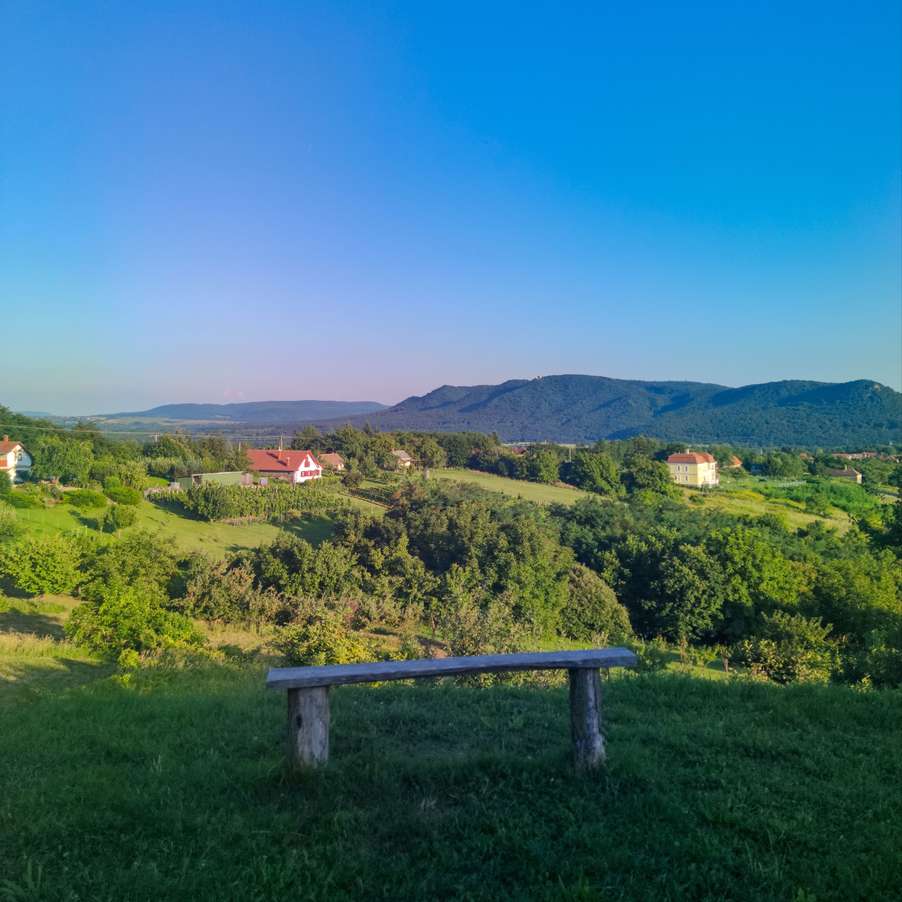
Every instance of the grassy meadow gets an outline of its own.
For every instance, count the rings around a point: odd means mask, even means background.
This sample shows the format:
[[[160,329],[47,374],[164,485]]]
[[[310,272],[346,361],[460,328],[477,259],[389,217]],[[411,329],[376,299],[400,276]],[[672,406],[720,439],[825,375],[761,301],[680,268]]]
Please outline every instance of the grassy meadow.
[[[145,528],[169,542],[183,553],[202,551],[214,557],[221,557],[228,552],[255,547],[274,540],[284,529],[317,545],[333,533],[333,523],[328,517],[310,516],[281,523],[256,522],[237,525],[224,522],[209,522],[186,517],[174,509],[142,500],[137,508],[138,515],[135,525],[122,530],[120,534]],[[94,531],[94,525],[98,512],[91,510],[82,512],[70,505],[64,503],[46,507],[17,509],[17,520],[30,533],[72,532],[82,530]]]
[[[223,662],[187,667],[161,665],[117,676],[58,642],[54,656],[34,638],[31,650],[0,647],[0,660],[20,654],[15,678],[0,685],[0,818],[0,900],[334,900],[349,899],[592,900],[740,899],[755,900],[891,900],[899,888],[898,839],[902,824],[902,766],[898,746],[902,715],[899,693],[859,693],[843,687],[789,687],[663,674],[616,675],[605,682],[604,716],[609,745],[609,766],[596,776],[580,777],[569,766],[568,706],[565,687],[499,685],[489,689],[427,684],[343,687],[333,692],[332,762],[321,772],[293,777],[284,768],[285,698],[263,688],[264,666]],[[53,672],[39,662],[49,656],[57,661]]]
[[[591,497],[590,493],[573,487],[558,485],[552,485],[513,479],[470,469],[446,468],[430,469],[430,477],[474,484],[484,489],[541,504],[572,504],[581,498]]]

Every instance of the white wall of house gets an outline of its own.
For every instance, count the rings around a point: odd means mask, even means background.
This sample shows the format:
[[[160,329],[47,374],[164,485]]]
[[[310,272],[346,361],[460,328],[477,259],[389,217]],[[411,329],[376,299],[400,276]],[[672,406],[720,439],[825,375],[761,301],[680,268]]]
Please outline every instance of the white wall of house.
[[[33,462],[32,458],[24,448],[19,447],[11,450],[4,455],[0,460],[0,468],[7,472],[13,482],[21,482],[27,475],[32,466]]]

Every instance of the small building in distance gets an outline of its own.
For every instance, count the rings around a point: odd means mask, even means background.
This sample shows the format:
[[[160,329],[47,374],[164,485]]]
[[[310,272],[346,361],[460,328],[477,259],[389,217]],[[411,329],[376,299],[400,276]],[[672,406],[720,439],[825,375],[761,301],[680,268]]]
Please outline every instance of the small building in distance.
[[[33,462],[32,458],[21,443],[10,439],[8,435],[4,435],[0,444],[0,471],[6,472],[13,483],[22,482],[27,476],[31,469]]]
[[[319,460],[323,468],[329,470],[336,472],[341,472],[345,470],[345,462],[341,455],[335,452],[328,452],[319,454]]]
[[[743,464],[742,459],[735,455],[731,455],[729,462],[726,466],[726,468],[731,469],[738,469],[742,468]]]
[[[862,481],[862,474],[858,471],[852,468],[845,468],[839,469],[833,468],[829,468],[824,471],[826,475],[833,478],[841,478],[850,480],[860,485]]]
[[[253,482],[250,473],[239,471],[223,471],[208,473],[197,473],[174,480],[183,491],[191,487],[208,484],[225,485],[248,485]]]
[[[322,474],[322,466],[310,450],[252,449],[248,449],[247,454],[249,470],[259,473],[261,477],[268,479],[279,479],[295,484],[321,478]]]
[[[704,487],[717,486],[719,482],[716,460],[710,453],[685,452],[672,454],[667,458],[667,464],[674,482],[690,487]]]
[[[864,460],[874,458],[878,456],[877,452],[873,451],[862,451],[858,452],[837,452],[833,454],[834,457],[846,460]]]
[[[399,449],[395,449],[390,452],[396,459],[396,465],[398,469],[409,469],[413,464],[413,459],[406,451]]]

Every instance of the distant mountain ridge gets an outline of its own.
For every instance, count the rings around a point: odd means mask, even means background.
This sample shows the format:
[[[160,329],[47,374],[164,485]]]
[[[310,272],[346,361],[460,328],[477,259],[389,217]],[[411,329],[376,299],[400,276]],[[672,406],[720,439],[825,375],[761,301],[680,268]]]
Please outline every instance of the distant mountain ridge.
[[[293,401],[269,401],[225,403],[181,403],[161,405],[147,410],[101,415],[95,418],[102,421],[135,419],[152,420],[216,421],[226,424],[270,424],[311,422],[315,420],[373,413],[386,409],[386,405],[370,401],[297,400]]]
[[[464,431],[496,432],[503,440],[546,440],[572,442],[625,438],[641,434],[672,440],[731,443],[756,446],[793,445],[832,447],[902,442],[902,394],[877,382],[864,380],[841,383],[787,380],[733,388],[710,383],[626,380],[584,375],[553,375],[530,380],[510,380],[498,385],[443,386],[423,396],[414,396],[378,413],[350,418],[357,426],[368,422],[376,430]],[[319,424],[334,427],[337,421]]]

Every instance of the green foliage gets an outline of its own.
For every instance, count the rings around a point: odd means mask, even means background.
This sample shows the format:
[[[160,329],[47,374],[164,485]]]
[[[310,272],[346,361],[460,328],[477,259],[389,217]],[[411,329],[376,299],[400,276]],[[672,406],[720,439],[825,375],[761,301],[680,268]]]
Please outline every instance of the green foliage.
[[[104,489],[105,494],[109,499],[117,504],[135,506],[139,505],[142,499],[142,493],[136,489],[121,485],[108,479]]]
[[[102,586],[74,610],[67,627],[67,634],[71,640],[106,658],[118,659],[124,652],[155,652],[167,647],[200,647],[204,641],[189,619],[181,614],[166,610],[166,594],[147,580],[133,585],[114,584]]]
[[[23,591],[33,595],[46,594],[63,594],[72,592],[79,580],[80,548],[74,540],[65,534],[28,536],[4,547],[0,552],[0,573],[10,579],[13,584]]]
[[[338,611],[322,607],[314,613],[304,617],[280,629],[275,645],[289,664],[304,665],[344,664],[372,660],[373,651],[349,626],[345,615]]]
[[[0,499],[7,499],[12,493],[12,482],[8,473],[4,470],[0,470]]]
[[[88,483],[93,462],[93,447],[90,441],[78,440],[68,436],[51,434],[38,437],[29,447],[33,460],[31,475],[33,479],[46,480],[56,479],[65,484],[84,485]]]
[[[623,484],[630,493],[649,492],[661,495],[674,497],[678,494],[678,490],[674,483],[666,464],[633,453],[626,461],[621,477]]]
[[[18,520],[15,508],[7,504],[0,500],[0,542],[7,542],[14,539],[20,534],[21,530]]]
[[[189,559],[184,576],[185,586],[184,595],[173,601],[172,605],[188,615],[211,622],[238,623],[258,626],[266,622],[274,622],[284,606],[284,601],[273,587],[259,588],[253,569],[249,565],[230,561],[214,561],[201,554],[196,554]]]
[[[103,508],[107,506],[107,500],[103,493],[92,489],[76,489],[71,491],[67,491],[64,496],[64,501],[80,510],[87,510]]]
[[[178,562],[168,545],[147,531],[137,531],[96,546],[84,561],[84,582],[80,589],[80,596],[98,602],[106,596],[109,586],[118,589],[137,586],[149,586],[149,592],[164,597],[170,594],[178,573]]]
[[[557,453],[552,449],[534,445],[528,452],[526,460],[526,470],[527,476],[530,480],[549,484],[557,481],[559,476],[560,459]]]
[[[564,636],[579,641],[620,644],[630,639],[632,635],[628,612],[618,601],[614,592],[603,580],[587,567],[577,564],[569,572],[567,602],[561,612],[560,630]]]
[[[249,567],[254,574],[257,585],[264,589],[271,589],[283,595],[317,599],[336,598],[355,593],[359,588],[360,576],[356,568],[357,560],[352,551],[345,546],[328,543],[315,547],[301,539],[286,535],[269,544],[235,557],[236,562]]]
[[[779,683],[800,682],[825,682],[830,678],[835,666],[836,651],[829,639],[831,628],[820,621],[778,611],[764,616],[760,635],[737,644],[733,656],[735,661],[751,670]]]
[[[619,469],[617,463],[608,454],[588,451],[579,451],[574,456],[572,462],[562,467],[565,481],[582,489],[604,495],[616,495],[621,491]]]
[[[101,529],[105,532],[114,533],[121,529],[134,525],[137,519],[137,512],[135,508],[126,504],[112,504],[105,512],[100,521]]]
[[[44,506],[46,497],[43,487],[35,484],[27,483],[13,489],[10,495],[3,499],[16,508],[25,509],[36,509]]]
[[[349,502],[325,485],[320,485],[321,480],[315,480],[303,484],[293,485],[286,482],[276,481],[265,486],[250,486],[222,485],[210,483],[192,486],[176,498],[184,508],[196,516],[208,520],[234,519],[247,517],[267,519],[287,516],[291,514],[326,514],[348,507]]]

